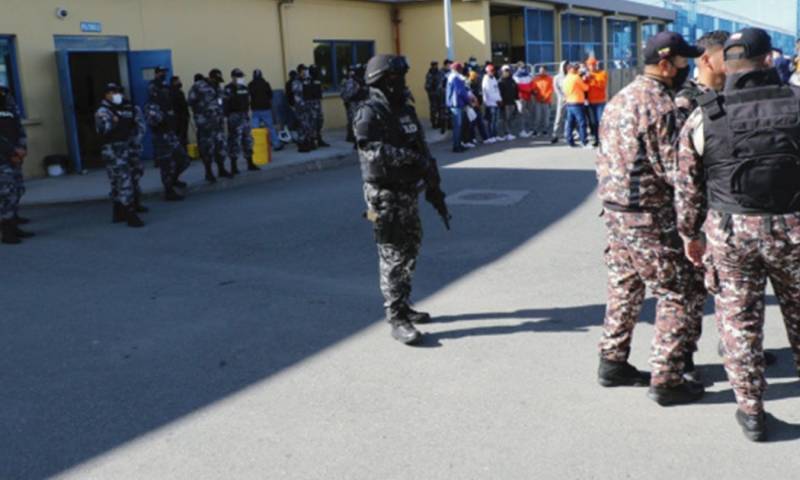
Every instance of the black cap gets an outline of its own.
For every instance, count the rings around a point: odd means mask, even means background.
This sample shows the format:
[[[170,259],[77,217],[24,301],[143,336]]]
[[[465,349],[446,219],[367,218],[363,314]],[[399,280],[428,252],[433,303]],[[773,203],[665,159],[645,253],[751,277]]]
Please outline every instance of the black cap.
[[[725,55],[725,60],[751,59],[771,53],[772,49],[771,37],[766,31],[758,28],[747,28],[731,35],[724,47]],[[728,50],[735,47],[742,47],[745,52],[733,54],[729,54]]]
[[[209,78],[217,76],[221,78],[222,77],[222,73],[220,69],[215,68],[211,70],[210,71],[208,76],[211,77]]]
[[[307,70],[307,68],[305,64],[299,64],[296,69],[299,73],[302,70]]]
[[[236,68],[231,71],[231,77],[238,78],[242,78],[245,76],[242,70],[238,68]]]
[[[430,62],[430,66],[438,66],[438,61],[434,60]]]
[[[111,93],[121,93],[122,89],[117,83],[115,83],[111,82],[111,83],[106,84],[104,90],[104,94]]]
[[[662,60],[678,56],[682,56],[688,58],[697,58],[705,51],[702,47],[690,46],[682,36],[675,32],[664,31],[659,33],[648,40],[644,52],[644,60],[646,65],[656,65]]]

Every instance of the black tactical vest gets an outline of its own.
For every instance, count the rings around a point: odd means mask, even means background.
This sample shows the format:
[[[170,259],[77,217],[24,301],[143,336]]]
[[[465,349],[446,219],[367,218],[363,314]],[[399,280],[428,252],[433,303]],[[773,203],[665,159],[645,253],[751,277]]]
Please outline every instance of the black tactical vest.
[[[118,121],[112,130],[104,134],[102,139],[103,143],[127,142],[135,134],[136,130],[135,114],[134,107],[127,101],[120,105],[106,105],[113,114],[117,117]]]
[[[321,100],[323,95],[322,86],[321,82],[319,80],[311,79],[305,79],[303,82],[303,96],[304,100]]]
[[[19,126],[19,121],[15,108],[9,108],[8,101],[2,101],[0,104],[0,142],[7,145],[16,146],[19,141],[21,133]]]
[[[378,142],[396,147],[415,149],[421,152],[418,142],[424,141],[421,136],[420,125],[413,107],[407,104],[400,109],[393,110],[385,103],[372,96],[361,108],[369,108],[373,114],[374,121],[370,123],[370,129],[368,136],[371,142]],[[377,158],[373,161],[367,161],[366,155],[360,155],[362,178],[364,182],[378,185],[385,188],[413,188],[419,183],[427,169],[427,164],[422,164],[397,166],[393,159],[381,157]]]
[[[164,116],[163,122],[158,126],[152,128],[152,132],[162,134],[176,131],[177,125],[177,121],[172,100],[172,96],[169,87],[163,84],[158,84],[156,87],[157,91],[156,98],[150,100],[158,105]]]
[[[774,69],[730,77],[722,96],[710,92],[700,97],[699,102],[703,110],[705,142],[703,159],[709,208],[717,211],[734,214],[782,214],[800,211],[800,90],[781,84]]]
[[[229,113],[245,113],[249,111],[250,105],[250,101],[249,90],[247,86],[234,83],[228,85],[228,92],[229,96],[228,105],[228,109]]]

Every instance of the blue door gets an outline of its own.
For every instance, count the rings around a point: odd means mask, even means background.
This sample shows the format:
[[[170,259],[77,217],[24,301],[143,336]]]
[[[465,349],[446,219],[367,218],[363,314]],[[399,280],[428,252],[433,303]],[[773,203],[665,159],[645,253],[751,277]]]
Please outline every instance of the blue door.
[[[77,133],[77,125],[74,100],[72,92],[72,83],[70,74],[69,57],[69,51],[65,50],[56,50],[56,58],[60,81],[60,92],[62,100],[62,108],[67,135],[67,140],[69,156],[72,161],[74,170],[79,173],[83,170]]]
[[[149,50],[147,51],[132,51],[128,52],[128,64],[130,79],[130,93],[133,103],[143,108],[148,99],[148,94],[147,89],[149,82],[155,77],[155,68],[160,66],[168,69],[168,80],[172,75],[171,50]],[[143,159],[149,160],[154,159],[152,141],[149,128],[144,139],[144,146]]]

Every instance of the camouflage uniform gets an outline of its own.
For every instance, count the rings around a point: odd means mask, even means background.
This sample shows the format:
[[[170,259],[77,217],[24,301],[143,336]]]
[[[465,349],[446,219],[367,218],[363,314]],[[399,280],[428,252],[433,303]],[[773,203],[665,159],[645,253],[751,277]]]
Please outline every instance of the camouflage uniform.
[[[678,117],[680,125],[684,124],[690,115],[698,106],[698,100],[702,95],[711,90],[711,88],[693,80],[688,80],[680,91],[676,94],[675,101],[676,105],[678,108]]]
[[[344,103],[347,115],[347,141],[354,142],[353,125],[355,114],[367,92],[367,88],[356,79],[351,77],[346,80],[341,93],[341,97]]]
[[[95,114],[95,123],[96,129],[103,142],[101,152],[111,184],[111,199],[127,207],[133,205],[138,184],[141,174],[134,171],[142,165],[139,160],[143,123],[141,110],[127,102],[119,105],[115,105],[104,99]]]
[[[222,171],[227,154],[226,138],[224,128],[224,117],[223,98],[218,87],[209,80],[201,79],[194,83],[189,93],[188,102],[193,111],[197,132],[198,148],[207,172],[210,171],[211,161],[215,162]]]
[[[690,285],[695,277],[688,261],[684,256],[681,241],[677,234],[672,191],[667,174],[675,168],[676,108],[668,87],[651,78],[640,75],[609,102],[600,126],[601,145],[596,163],[600,197],[603,201],[608,233],[608,245],[605,256],[608,269],[608,301],[600,350],[601,358],[619,363],[627,360],[633,331],[639,316],[646,288],[650,288],[658,300],[651,360],[653,386],[670,387],[681,383],[685,357],[691,350],[690,323],[696,320],[696,311],[702,311],[703,298]]]
[[[224,104],[227,117],[228,139],[228,154],[230,158],[233,171],[238,171],[237,164],[239,156],[243,154],[248,166],[252,165],[254,143],[250,118],[250,96],[248,86],[232,82],[225,87],[224,94]]]
[[[21,123],[19,111],[9,92],[4,95],[6,105],[0,105],[0,221],[7,221],[12,220],[16,217],[20,199],[24,192],[24,183],[22,179],[22,166],[11,162],[11,158],[14,154],[16,149],[27,149],[27,139],[25,130]]]
[[[169,89],[166,85],[157,85],[155,81],[149,86],[150,99],[145,106],[145,119],[151,130],[156,161],[160,169],[161,179],[166,192],[173,192],[179,177],[189,166],[190,160],[176,132],[176,120]]]
[[[411,285],[422,238],[422,230],[418,208],[418,186],[428,166],[428,160],[424,155],[411,146],[416,135],[422,135],[422,130],[413,108],[409,103],[400,109],[391,107],[384,94],[379,89],[369,88],[369,99],[357,110],[354,127],[364,183],[364,195],[368,210],[367,217],[374,222],[374,231],[379,257],[380,284],[388,321],[392,322],[406,319],[410,305]]]
[[[678,162],[680,175],[676,177],[676,207],[678,215],[678,228],[685,241],[702,238],[703,232],[707,241],[704,263],[706,268],[706,286],[715,296],[716,321],[725,349],[725,367],[740,409],[749,416],[763,413],[763,397],[767,384],[764,374],[763,333],[766,280],[770,280],[779,302],[797,367],[800,372],[800,213],[776,214],[727,213],[709,206],[709,193],[712,189],[706,182],[708,173],[704,164],[708,146],[704,125],[704,108],[699,108],[691,114],[680,135]],[[798,106],[798,100],[788,100],[782,108],[785,113]],[[757,123],[753,123],[745,131],[758,133]],[[763,121],[772,115],[765,114]]]
[[[303,80],[298,78],[293,81],[291,85],[292,89],[291,93],[294,97],[294,108],[298,123],[297,137],[297,143],[303,145],[311,143],[315,135],[313,131],[314,126],[313,108],[304,97],[304,87]]]
[[[441,106],[444,102],[441,89],[440,87],[443,81],[442,76],[442,72],[437,68],[431,68],[426,75],[425,84],[425,90],[428,96],[429,104],[429,111],[432,128],[440,128],[441,124],[441,118],[440,118],[442,110]]]

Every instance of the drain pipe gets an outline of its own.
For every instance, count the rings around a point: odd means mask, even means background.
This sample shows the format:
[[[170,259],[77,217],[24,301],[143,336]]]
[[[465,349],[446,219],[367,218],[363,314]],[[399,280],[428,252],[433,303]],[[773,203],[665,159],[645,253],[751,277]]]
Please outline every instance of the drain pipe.
[[[443,0],[445,31],[445,43],[447,51],[447,58],[454,61],[453,34],[452,0]]]
[[[283,11],[283,6],[287,4],[292,4],[294,0],[280,0],[277,2],[278,24],[280,39],[280,48],[283,71],[283,76],[284,82],[288,80],[289,69],[287,64],[286,45]]]
[[[391,21],[393,26],[395,45],[395,55],[401,55],[401,42],[400,25],[402,21],[400,16],[400,12],[398,6],[393,6],[391,12]]]

